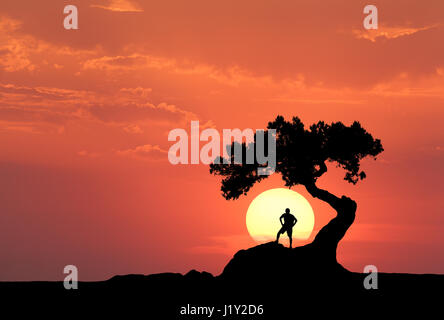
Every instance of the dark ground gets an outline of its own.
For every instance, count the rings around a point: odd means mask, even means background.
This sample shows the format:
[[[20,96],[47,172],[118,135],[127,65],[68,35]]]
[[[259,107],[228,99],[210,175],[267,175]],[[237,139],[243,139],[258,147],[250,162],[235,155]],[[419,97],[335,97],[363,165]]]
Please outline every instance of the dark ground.
[[[132,275],[116,276],[103,282],[79,282],[77,290],[65,290],[62,282],[0,282],[1,308],[4,315],[7,309],[14,311],[14,317],[5,317],[13,319],[26,315],[62,318],[67,317],[104,319],[109,316],[126,319],[243,319],[248,320],[340,317],[358,319],[364,317],[386,318],[390,316],[397,318],[419,314],[421,318],[442,318],[444,275],[423,275],[378,273],[378,290],[366,290],[363,285],[366,274],[349,272],[336,262],[320,256],[317,248],[312,245],[291,249],[271,243],[239,251],[227,265],[222,274],[216,277],[204,272],[191,271],[185,275],[168,273],[151,275]],[[226,305],[262,305],[263,314],[232,314],[224,317]],[[180,315],[181,306],[215,306],[215,313],[210,317],[206,315]]]

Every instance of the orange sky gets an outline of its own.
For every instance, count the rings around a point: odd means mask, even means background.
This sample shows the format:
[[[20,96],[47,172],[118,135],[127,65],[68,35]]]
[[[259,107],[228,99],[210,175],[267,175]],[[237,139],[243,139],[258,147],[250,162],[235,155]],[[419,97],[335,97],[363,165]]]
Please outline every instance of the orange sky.
[[[279,113],[287,117],[297,115],[308,125],[318,120],[351,122],[358,119],[375,137],[382,139],[385,151],[378,161],[364,161],[368,178],[354,187],[342,181],[343,174],[333,168],[318,184],[338,195],[346,194],[358,202],[357,219],[339,248],[338,260],[351,270],[362,271],[365,265],[374,264],[383,272],[444,273],[443,169],[444,149],[444,1],[438,0],[372,1],[379,9],[379,29],[371,32],[362,28],[364,1],[283,0],[173,1],[109,0],[31,1],[1,1],[0,8],[0,246],[0,280],[55,280],[63,278],[63,267],[68,264],[78,265],[80,280],[99,280],[123,273],[185,272],[192,268],[218,273],[237,250],[254,245],[247,232],[244,216],[250,202],[262,191],[283,185],[277,175],[254,187],[248,195],[235,202],[224,200],[220,194],[219,178],[210,176],[205,165],[171,166],[165,152],[171,144],[167,139],[168,132],[175,128],[189,129],[190,120],[199,120],[201,125],[217,128],[262,128]],[[314,207],[317,231],[334,215],[328,205],[313,199],[302,188],[297,188]],[[63,27],[63,7],[70,3],[79,8],[79,30],[66,31]]]

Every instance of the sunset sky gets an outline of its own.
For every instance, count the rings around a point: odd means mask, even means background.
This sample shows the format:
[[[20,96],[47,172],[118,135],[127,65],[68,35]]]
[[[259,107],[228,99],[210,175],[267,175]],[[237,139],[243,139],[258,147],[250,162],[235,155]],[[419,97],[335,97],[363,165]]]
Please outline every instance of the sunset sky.
[[[227,0],[223,1],[57,0],[1,0],[0,10],[0,280],[63,280],[63,266],[73,264],[79,268],[79,280],[104,280],[116,274],[171,272],[186,272],[193,268],[218,274],[236,251],[256,245],[247,232],[245,218],[249,203],[262,191],[283,186],[282,179],[275,175],[253,187],[249,194],[236,201],[227,201],[220,195],[220,177],[211,176],[206,165],[173,165],[168,162],[168,131],[178,128],[190,129],[190,120],[198,120],[205,128],[263,128],[279,114],[286,117],[299,116],[307,126],[318,121],[341,121],[349,125],[356,119],[383,144],[385,151],[376,161],[366,159],[362,164],[368,178],[354,186],[346,183],[340,170],[332,167],[317,185],[337,195],[346,195],[358,202],[357,219],[338,248],[338,260],[349,270],[362,272],[365,265],[373,264],[384,272],[444,273],[444,169],[444,0],[413,0],[371,1],[379,9],[379,30],[366,31],[363,26],[365,1],[326,0]],[[327,204],[312,197],[300,186],[293,189],[307,198],[315,212],[315,230],[310,239],[335,215]],[[64,30],[64,5],[76,5],[79,11],[79,30]]]

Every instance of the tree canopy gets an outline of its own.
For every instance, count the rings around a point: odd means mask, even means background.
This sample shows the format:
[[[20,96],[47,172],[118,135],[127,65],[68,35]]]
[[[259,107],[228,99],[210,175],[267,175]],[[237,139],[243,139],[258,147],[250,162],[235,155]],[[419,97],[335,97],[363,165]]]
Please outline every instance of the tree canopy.
[[[298,117],[293,117],[291,121],[287,121],[281,116],[277,116],[273,122],[269,122],[267,128],[276,130],[276,165],[275,172],[281,174],[286,186],[290,187],[301,184],[309,188],[314,186],[317,179],[327,171],[327,163],[332,162],[344,169],[345,173],[344,179],[349,182],[355,184],[366,177],[365,172],[360,169],[360,162],[363,158],[370,157],[374,158],[383,151],[381,141],[375,138],[362,127],[360,123],[355,121],[349,127],[340,122],[335,122],[330,124],[320,121],[312,125],[307,129]],[[210,166],[210,173],[223,176],[221,190],[225,199],[237,199],[241,194],[246,194],[255,183],[268,177],[267,175],[257,175],[257,169],[265,166],[256,162],[254,164],[238,163],[221,158]],[[243,142],[242,147],[244,154],[248,148],[256,148],[256,136],[254,141],[247,145]],[[233,149],[237,142],[233,142],[229,148]]]

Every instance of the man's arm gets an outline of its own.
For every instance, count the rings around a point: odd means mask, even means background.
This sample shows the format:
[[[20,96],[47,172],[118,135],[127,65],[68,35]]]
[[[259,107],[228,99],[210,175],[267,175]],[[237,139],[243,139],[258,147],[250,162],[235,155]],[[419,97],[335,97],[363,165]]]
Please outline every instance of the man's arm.
[[[281,215],[280,220],[279,218],[281,225],[283,225],[282,218],[283,220],[284,215]]]
[[[294,217],[293,226],[297,223],[297,221],[296,217]]]

